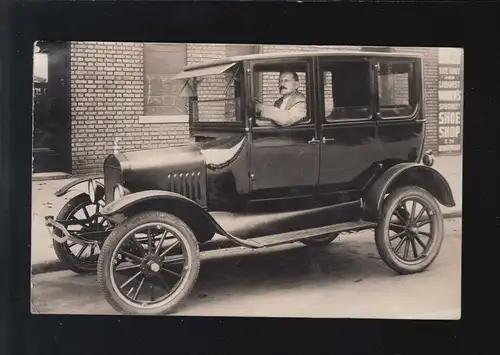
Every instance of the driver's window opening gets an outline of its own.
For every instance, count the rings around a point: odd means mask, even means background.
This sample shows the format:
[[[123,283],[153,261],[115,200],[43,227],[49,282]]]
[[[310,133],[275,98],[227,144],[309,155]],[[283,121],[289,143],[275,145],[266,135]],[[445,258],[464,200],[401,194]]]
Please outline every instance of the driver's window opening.
[[[203,76],[189,80],[184,91],[189,91],[190,101],[190,112],[193,122],[242,122],[241,107],[241,87],[242,83],[241,79],[242,71],[240,65],[235,65],[221,74]]]
[[[358,62],[339,62],[323,63],[324,102],[325,114],[327,121],[343,120],[348,119],[366,119],[370,117],[370,104],[371,100],[370,89],[370,67],[368,62],[362,61]]]
[[[252,96],[254,102],[258,107],[261,103],[263,108],[256,113],[256,126],[273,126],[275,127],[284,126],[288,127],[310,123],[311,122],[307,102],[307,90],[308,80],[306,63],[296,63],[290,64],[286,63],[260,64],[253,67],[253,78],[254,82]],[[274,122],[272,117],[280,117],[291,117],[290,124],[279,124]]]
[[[378,82],[379,100],[381,116],[386,118],[410,116],[413,112],[415,108],[415,104],[416,100],[414,96],[415,94],[411,89],[414,78],[414,66],[412,62],[395,62],[386,61],[379,63]]]

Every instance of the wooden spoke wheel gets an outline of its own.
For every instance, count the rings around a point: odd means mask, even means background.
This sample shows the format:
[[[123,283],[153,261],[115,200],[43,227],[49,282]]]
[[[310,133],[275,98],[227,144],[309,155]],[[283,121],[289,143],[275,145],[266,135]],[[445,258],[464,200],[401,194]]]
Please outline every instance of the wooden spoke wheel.
[[[98,215],[100,208],[104,205],[104,201],[100,200],[92,203],[89,197],[86,193],[82,193],[69,200],[63,207],[56,218],[56,220],[64,220],[83,221],[77,225],[71,225],[67,227],[68,231],[77,235],[81,233],[105,230],[110,227],[109,223],[103,218]],[[95,240],[88,238],[80,238],[89,242],[80,244],[69,240],[63,243],[59,243],[54,240],[53,245],[54,250],[59,260],[68,268],[74,272],[81,274],[96,272],[97,266],[99,247],[95,245]],[[55,232],[59,237],[63,237],[62,232],[55,227]],[[99,245],[102,244],[102,240],[97,240]]]
[[[125,314],[148,315],[162,315],[170,313],[190,294],[198,276],[200,264],[198,244],[193,233],[187,225],[178,218],[167,213],[150,211],[141,213],[128,219],[116,227],[110,234],[104,244],[99,258],[98,271],[98,280],[107,301],[117,311]]]
[[[409,274],[421,272],[428,268],[434,261],[438,255],[443,241],[444,231],[444,224],[441,210],[435,198],[427,191],[419,187],[410,186],[401,188],[391,193],[384,203],[383,210],[375,233],[376,245],[381,257],[388,266],[400,274]]]

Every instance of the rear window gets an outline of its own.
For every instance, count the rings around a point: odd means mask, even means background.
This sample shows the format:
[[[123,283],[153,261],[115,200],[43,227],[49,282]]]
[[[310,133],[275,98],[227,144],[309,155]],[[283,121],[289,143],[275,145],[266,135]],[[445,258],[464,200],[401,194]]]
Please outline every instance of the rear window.
[[[379,62],[378,79],[378,86],[380,113],[382,118],[387,118],[408,117],[412,115],[416,108],[418,100],[418,94],[415,89],[416,79],[415,62],[410,61],[406,62],[392,60],[382,60]]]
[[[370,118],[371,97],[370,92],[370,66],[368,61],[332,61],[326,60],[321,64],[323,75],[324,101],[325,117],[327,121],[333,122],[337,120],[357,120]]]

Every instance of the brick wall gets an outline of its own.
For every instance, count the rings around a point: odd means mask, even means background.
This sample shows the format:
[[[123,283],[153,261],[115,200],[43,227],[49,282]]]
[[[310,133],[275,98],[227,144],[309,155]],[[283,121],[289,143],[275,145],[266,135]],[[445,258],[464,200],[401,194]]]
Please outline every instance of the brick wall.
[[[408,105],[410,93],[409,92],[409,78],[407,73],[402,74],[395,74],[383,75],[379,76],[379,85],[380,105]]]
[[[102,171],[102,164],[106,156],[112,152],[117,138],[119,150],[129,150],[171,146],[185,143],[189,139],[188,124],[139,124],[139,119],[144,113],[143,51],[142,44],[134,43],[99,42],[71,42],[71,72],[70,83],[71,87],[72,173],[77,174],[97,173]]]
[[[187,51],[188,65],[192,65],[221,59],[226,56],[226,46],[223,44],[188,44]],[[198,98],[200,101],[205,100],[213,100],[226,98],[223,92],[230,78],[226,75],[206,76],[201,83],[197,85]],[[228,107],[224,101],[219,102],[208,102],[204,103],[200,102],[198,106],[198,115],[203,118],[203,121],[212,121],[224,117]]]
[[[438,48],[426,48],[404,47],[395,47],[391,49],[396,52],[419,53],[423,55],[424,85],[424,107],[427,120],[426,132],[425,149],[431,149],[435,152],[437,152],[438,114]]]

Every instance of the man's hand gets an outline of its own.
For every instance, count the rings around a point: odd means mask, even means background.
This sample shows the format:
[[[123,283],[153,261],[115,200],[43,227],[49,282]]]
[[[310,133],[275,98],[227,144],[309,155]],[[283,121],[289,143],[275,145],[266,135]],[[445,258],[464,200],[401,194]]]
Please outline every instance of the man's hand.
[[[263,107],[263,103],[260,100],[254,99],[253,100],[256,112],[261,112]]]

